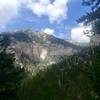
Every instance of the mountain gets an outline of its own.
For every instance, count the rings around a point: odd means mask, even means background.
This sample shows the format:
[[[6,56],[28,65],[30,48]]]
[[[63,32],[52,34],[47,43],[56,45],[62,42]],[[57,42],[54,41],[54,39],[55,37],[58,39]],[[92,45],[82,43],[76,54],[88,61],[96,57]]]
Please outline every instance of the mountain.
[[[0,41],[3,40],[3,39],[5,36],[9,37],[9,38],[11,41],[8,51],[9,52],[14,52],[16,56],[16,62],[18,65],[19,63],[21,67],[25,67],[28,71],[33,71],[33,69],[40,69],[42,68],[38,66],[41,66],[41,64],[45,66],[45,65],[54,63],[58,60],[59,60],[60,57],[64,56],[68,56],[72,55],[77,52],[80,48],[80,47],[73,44],[65,41],[63,40],[50,35],[47,35],[46,33],[30,30],[15,30],[17,31],[6,32],[2,32],[0,35]]]

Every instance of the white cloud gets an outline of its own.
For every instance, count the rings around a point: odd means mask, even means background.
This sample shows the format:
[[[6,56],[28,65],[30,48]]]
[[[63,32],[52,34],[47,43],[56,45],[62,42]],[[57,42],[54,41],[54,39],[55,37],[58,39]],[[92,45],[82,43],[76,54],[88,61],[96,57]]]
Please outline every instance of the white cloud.
[[[20,4],[19,4],[18,0],[0,0],[0,24],[4,24],[8,22],[14,17],[18,15],[18,12]]]
[[[25,7],[32,10],[34,14],[38,15],[36,16],[41,16],[45,15],[49,17],[50,22],[59,21],[65,19],[67,16],[66,11],[67,13],[67,4],[68,0],[54,0],[51,4],[51,0],[0,0],[0,26],[1,24],[0,28],[3,29],[1,26],[3,26],[3,25],[8,23],[15,17],[19,15],[20,7],[21,9],[22,4],[24,4],[24,8]],[[47,28],[43,30],[45,33],[49,34],[53,34],[54,32],[54,30],[49,28]]]
[[[46,7],[42,4],[40,3],[35,3],[32,7],[33,12],[38,16],[41,16],[45,14]]]
[[[43,32],[49,34],[49,35],[53,35],[54,34],[54,30],[49,28],[46,28],[42,30]]]
[[[90,31],[91,29],[91,27],[90,26],[84,27],[83,24],[79,24],[79,25],[71,30],[71,37],[72,41],[78,42],[81,43],[89,43],[90,42],[90,38],[85,34],[83,33],[86,31]]]
[[[49,17],[50,22],[52,23],[56,21],[58,22],[62,20],[67,18],[67,13],[68,7],[67,6],[68,0],[54,0],[52,4],[51,1],[52,0],[40,0],[36,2],[33,2],[30,0],[30,2],[28,6],[33,12],[35,14],[40,17],[41,16],[45,15]]]
[[[19,15],[19,10],[20,12],[21,7],[24,7],[29,9],[35,14],[40,17],[44,15],[49,17],[49,19],[51,23],[56,22],[58,22],[62,20],[67,18],[67,11],[68,9],[67,4],[69,0],[54,0],[51,4],[51,0],[0,0],[0,25],[8,23],[15,17]],[[23,3],[24,5],[24,6],[22,5]]]
[[[23,7],[27,7],[27,3],[28,4],[30,0],[0,0],[0,25],[9,23],[13,18],[19,15],[19,13],[21,6],[24,6],[22,4],[26,5]]]

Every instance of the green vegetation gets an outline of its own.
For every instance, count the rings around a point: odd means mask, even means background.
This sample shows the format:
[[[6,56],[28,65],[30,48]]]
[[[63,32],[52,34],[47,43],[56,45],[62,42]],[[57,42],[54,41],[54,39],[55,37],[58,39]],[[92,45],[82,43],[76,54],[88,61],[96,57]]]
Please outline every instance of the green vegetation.
[[[51,66],[46,70],[44,71],[40,71],[36,76],[32,76],[25,79],[22,83],[19,90],[19,99],[22,100],[100,100],[100,46],[96,47],[85,48],[83,51],[78,54],[72,56],[67,59],[63,59],[58,63]]]
[[[86,25],[90,25],[88,24],[92,25],[92,30],[93,34],[100,34],[100,0],[81,0],[83,1],[82,4],[83,6],[87,6],[91,7],[91,11],[81,17],[78,21],[78,22],[82,22]]]
[[[21,69],[20,66],[16,66],[15,63],[15,54],[10,52],[9,53],[9,49],[10,41],[8,36],[4,35],[4,37],[0,42],[0,100],[100,100],[100,45],[96,46],[92,46],[85,48],[78,53],[73,55],[68,58],[64,58],[60,59],[58,63],[51,65],[48,66],[44,71],[40,71],[34,76],[30,75],[32,74],[25,75],[24,69]],[[100,0],[83,0],[83,5],[86,6],[91,6],[92,12],[88,13],[79,19],[78,22],[84,22],[84,26],[90,24],[94,27],[92,27],[92,32],[95,34],[100,34]],[[21,40],[18,33],[17,38],[21,41],[25,41],[24,39],[27,39],[26,34],[25,36],[23,40]],[[36,38],[37,41],[39,39],[39,42],[43,42],[42,38]],[[26,55],[24,53],[22,59],[23,60]],[[34,58],[34,64],[38,63]],[[60,41],[61,44],[64,44],[64,41]],[[26,41],[28,42],[29,42],[30,38]],[[58,41],[54,40],[52,41],[56,42]],[[25,34],[22,34],[22,38],[23,36]],[[52,39],[52,38],[53,37],[49,38]]]
[[[19,67],[20,66],[15,66],[14,61],[15,63],[15,57],[14,53],[7,53],[8,45],[9,47],[10,41],[9,39],[6,35],[3,40],[0,42],[1,44],[0,43],[1,48],[0,57],[0,100],[15,100],[19,99],[17,97],[17,93],[16,89],[17,90],[21,80],[24,75],[24,70]]]
[[[8,51],[10,41],[8,37],[5,37],[1,42],[0,63],[0,100],[100,100],[100,45],[98,46],[92,46],[85,48],[80,52],[71,56],[68,58],[64,58],[60,59],[58,63],[51,65],[50,65],[43,71],[38,72],[35,76],[30,75],[29,73],[26,78],[25,74],[24,69],[21,69],[20,66],[15,66],[15,57],[14,53],[9,53]]]

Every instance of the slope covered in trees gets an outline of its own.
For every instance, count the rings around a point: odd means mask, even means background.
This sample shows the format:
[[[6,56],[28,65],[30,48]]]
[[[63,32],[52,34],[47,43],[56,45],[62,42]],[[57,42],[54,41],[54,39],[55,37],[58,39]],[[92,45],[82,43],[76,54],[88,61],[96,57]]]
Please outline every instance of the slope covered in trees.
[[[96,47],[92,47],[86,48],[78,54],[76,54],[72,56],[67,59],[64,59],[60,60],[60,62],[51,66],[46,70],[45,71],[41,71],[35,76],[29,77],[23,81],[19,90],[19,96],[20,100],[100,100],[100,46],[94,46]]]
[[[15,58],[14,53],[8,52],[9,44],[10,42],[9,37],[5,37],[0,43],[0,68],[0,100],[99,100],[100,98],[100,45],[96,46],[92,46],[85,48],[80,52],[77,54],[75,54],[66,59],[67,58],[63,58],[58,61],[58,63],[48,66],[46,70],[43,71],[43,70],[39,72],[36,76],[28,75],[26,76],[28,77],[24,77],[24,70],[19,68],[21,67],[19,66],[15,66],[14,61],[15,63]]]
[[[11,53],[7,52],[8,46],[9,48],[10,40],[8,36],[5,36],[2,40],[1,42],[0,40],[0,100],[18,100],[17,91],[16,89],[18,89],[18,87],[22,78],[24,75],[24,70],[19,67],[21,66],[15,66],[15,57],[14,53]]]
[[[58,63],[48,66],[46,70],[39,71],[37,75],[35,76],[30,75],[30,74],[25,77],[24,74],[25,74],[23,69],[20,69],[20,67],[15,66],[14,61],[15,63],[15,58],[14,53],[8,52],[7,51],[10,42],[9,38],[5,36],[5,38],[1,41],[0,42],[0,69],[0,100],[100,100],[100,45],[96,46],[91,46],[83,49],[82,51],[77,54],[75,54],[66,59],[67,58],[63,58],[58,61]],[[92,26],[92,32],[95,34],[100,34],[100,0],[83,0],[83,5],[86,6],[91,6],[92,11],[88,13],[79,19],[78,22],[84,22],[84,25],[88,25],[91,24]]]

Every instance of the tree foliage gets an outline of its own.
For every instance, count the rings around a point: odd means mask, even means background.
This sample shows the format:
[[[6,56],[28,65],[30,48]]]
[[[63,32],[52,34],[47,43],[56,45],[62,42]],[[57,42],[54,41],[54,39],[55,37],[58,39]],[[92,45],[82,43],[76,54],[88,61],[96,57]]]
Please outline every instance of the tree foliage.
[[[20,69],[20,67],[15,66],[15,54],[10,52],[8,54],[7,51],[8,47],[10,44],[10,40],[6,35],[2,40],[1,42],[0,40],[0,48],[1,46],[0,55],[0,100],[17,100],[17,96],[16,89],[17,89],[21,79],[22,79],[22,78],[24,74],[24,70],[22,69]]]
[[[91,11],[89,12],[88,12],[80,18],[79,18],[78,22],[81,23],[79,22],[84,22],[85,25],[91,24],[92,26],[92,32],[95,34],[100,34],[100,0],[83,0],[82,5],[85,6],[90,6],[91,7]]]
[[[20,100],[58,100],[100,100],[100,60],[100,46],[97,46],[93,47],[85,48],[84,50],[79,53],[69,57],[70,58],[66,59],[65,58],[58,63],[51,66],[46,70],[44,71],[40,71],[36,76],[30,77],[24,80],[21,85],[19,93]]]

